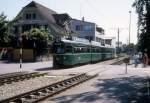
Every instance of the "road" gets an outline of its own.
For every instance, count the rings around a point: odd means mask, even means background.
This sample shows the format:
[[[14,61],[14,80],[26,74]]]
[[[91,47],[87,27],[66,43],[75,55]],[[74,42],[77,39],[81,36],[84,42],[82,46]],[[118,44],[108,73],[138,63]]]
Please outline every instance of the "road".
[[[108,69],[106,70],[101,70],[101,73],[100,71],[99,76],[89,81],[83,83],[57,95],[46,100],[41,103],[136,103],[137,99],[137,98],[134,97],[138,97],[138,90],[143,84],[147,75],[150,74],[150,72],[149,68],[133,68],[133,66],[131,66],[128,68],[128,72],[129,73],[125,74],[125,66],[117,66],[105,65],[103,69]]]

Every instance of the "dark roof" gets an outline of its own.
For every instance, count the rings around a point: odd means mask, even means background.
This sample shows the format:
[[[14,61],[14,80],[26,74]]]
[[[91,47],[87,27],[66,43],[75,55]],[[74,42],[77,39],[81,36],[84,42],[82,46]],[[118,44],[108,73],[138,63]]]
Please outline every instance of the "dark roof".
[[[71,17],[66,13],[62,14],[53,14],[54,18],[55,18],[56,24],[57,24],[62,27],[63,27],[65,22],[71,20]]]
[[[23,8],[37,8],[42,17],[48,21],[50,23],[57,23],[55,21],[55,17],[54,19],[53,14],[57,14],[58,13],[54,11],[38,3],[34,1],[31,2]]]
[[[31,2],[22,9],[15,18],[14,20],[18,20],[18,18],[22,18],[20,14],[24,12],[24,9],[31,8],[36,8],[37,10],[37,11],[42,18],[43,20],[48,21],[46,22],[50,25],[49,26],[52,30],[55,35],[59,34],[57,35],[63,35],[64,33],[63,27],[62,29],[61,26],[57,25],[55,18],[53,15],[58,13],[42,5],[37,3],[34,1]]]

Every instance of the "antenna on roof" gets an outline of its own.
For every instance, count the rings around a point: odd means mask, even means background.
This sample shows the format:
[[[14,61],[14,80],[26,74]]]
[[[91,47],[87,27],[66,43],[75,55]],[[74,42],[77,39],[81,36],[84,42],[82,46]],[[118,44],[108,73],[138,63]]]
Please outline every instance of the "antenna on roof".
[[[84,21],[84,15],[82,18],[82,21]]]

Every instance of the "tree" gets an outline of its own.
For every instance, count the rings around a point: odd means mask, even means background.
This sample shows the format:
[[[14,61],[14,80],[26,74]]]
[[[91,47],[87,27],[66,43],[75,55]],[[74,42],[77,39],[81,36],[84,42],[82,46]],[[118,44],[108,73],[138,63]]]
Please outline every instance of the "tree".
[[[3,12],[2,14],[1,12],[0,17],[0,46],[7,46],[7,45],[9,41],[8,27],[8,21],[6,21],[6,17]]]
[[[22,44],[23,48],[31,48],[36,50],[37,54],[40,54],[44,49],[48,47],[49,43],[51,43],[51,42],[53,39],[52,35],[48,32],[48,30],[34,28],[29,31],[23,33],[22,36]]]
[[[136,13],[138,14],[138,24],[137,22],[138,26],[138,49],[143,52],[145,49],[150,49],[150,0],[135,0],[134,4],[133,2],[133,7],[137,8],[136,9]]]

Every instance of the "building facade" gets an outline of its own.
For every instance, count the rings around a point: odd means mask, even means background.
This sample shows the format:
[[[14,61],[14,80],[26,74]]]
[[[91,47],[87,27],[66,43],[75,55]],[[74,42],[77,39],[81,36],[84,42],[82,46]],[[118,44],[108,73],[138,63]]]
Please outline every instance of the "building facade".
[[[104,29],[99,27],[94,23],[90,22],[89,22],[82,20],[72,19],[69,23],[69,27],[71,31],[76,35],[73,36],[76,36],[80,38],[84,38],[89,40],[92,41],[100,42],[102,44],[100,45],[105,45],[104,34],[105,36]]]
[[[47,29],[51,32],[51,34],[56,36],[57,35],[63,37],[71,36],[76,37],[88,39],[90,41],[95,41],[101,43],[101,45],[105,46],[105,32],[103,28],[99,27],[94,23],[83,20],[72,19],[68,14],[58,14],[57,12],[50,9],[42,5],[37,3],[34,1],[33,1],[24,7],[22,9],[18,14],[14,20],[16,22],[13,24],[13,28],[12,30],[13,34],[17,37],[19,37],[21,33],[31,30],[32,28]],[[110,41],[112,40],[107,40],[108,44],[110,44]]]
[[[22,9],[18,14],[14,20],[15,22],[13,26],[12,32],[16,35],[14,36],[19,36],[21,32],[22,34],[23,32],[31,30],[33,28],[45,29],[49,29],[54,32],[56,33],[54,34],[58,33],[62,33],[63,32],[63,28],[56,24],[55,16],[54,15],[58,13],[44,6],[33,1],[24,7]]]

